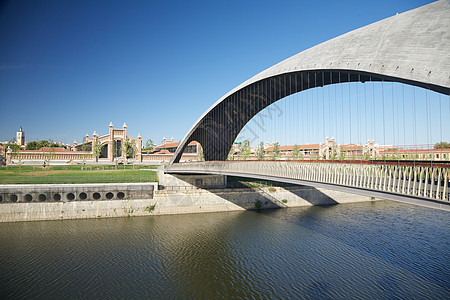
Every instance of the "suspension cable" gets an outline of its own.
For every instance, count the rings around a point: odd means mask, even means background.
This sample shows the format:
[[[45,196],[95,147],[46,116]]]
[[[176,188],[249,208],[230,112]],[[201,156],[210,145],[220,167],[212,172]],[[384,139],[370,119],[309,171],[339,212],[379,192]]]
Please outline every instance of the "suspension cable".
[[[349,129],[349,133],[350,137],[349,144],[350,146],[352,143],[352,121],[351,104],[351,90],[350,77],[350,73],[348,73],[348,94],[349,112],[349,122],[350,120]]]

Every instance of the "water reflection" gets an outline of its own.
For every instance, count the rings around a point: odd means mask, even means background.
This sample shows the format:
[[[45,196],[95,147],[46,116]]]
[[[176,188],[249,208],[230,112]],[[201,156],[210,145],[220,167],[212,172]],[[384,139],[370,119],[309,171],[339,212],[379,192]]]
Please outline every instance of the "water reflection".
[[[191,298],[200,299],[223,298],[396,298],[448,298],[450,287],[449,220],[446,212],[388,202],[378,202],[306,208],[150,217],[0,224],[0,298]]]

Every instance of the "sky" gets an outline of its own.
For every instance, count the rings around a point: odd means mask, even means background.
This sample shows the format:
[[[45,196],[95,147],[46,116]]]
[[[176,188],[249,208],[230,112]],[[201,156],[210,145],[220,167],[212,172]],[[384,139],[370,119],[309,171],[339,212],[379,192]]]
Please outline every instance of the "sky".
[[[22,125],[27,141],[46,139],[67,143],[80,142],[87,132],[91,137],[94,130],[100,135],[106,134],[111,121],[116,129],[126,122],[129,136],[135,137],[140,133],[144,141],[151,139],[159,145],[164,137],[180,141],[202,113],[227,92],[254,75],[291,56],[320,43],[355,29],[394,15],[433,2],[419,0],[335,1],[118,1],[2,0],[0,7],[0,141],[10,140]]]

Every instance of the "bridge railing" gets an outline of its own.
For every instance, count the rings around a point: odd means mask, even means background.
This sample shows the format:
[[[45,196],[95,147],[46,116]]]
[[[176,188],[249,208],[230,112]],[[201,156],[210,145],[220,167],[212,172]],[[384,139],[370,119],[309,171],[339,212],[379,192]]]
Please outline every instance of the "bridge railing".
[[[407,195],[435,200],[450,201],[449,184],[450,168],[434,166],[382,165],[351,164],[341,163],[327,164],[315,162],[281,161],[208,161],[206,162],[197,162],[173,164],[170,168],[170,172],[184,172],[225,174],[248,175],[261,175],[331,184]]]

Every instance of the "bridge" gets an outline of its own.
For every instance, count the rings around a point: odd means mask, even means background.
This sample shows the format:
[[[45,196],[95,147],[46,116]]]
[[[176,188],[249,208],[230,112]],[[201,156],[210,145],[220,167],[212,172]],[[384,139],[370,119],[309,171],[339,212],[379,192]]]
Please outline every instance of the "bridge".
[[[341,139],[348,138],[351,146],[357,136],[361,140],[361,120],[367,121],[368,112],[373,115],[371,128],[374,136],[375,128],[379,128],[386,149],[386,136],[391,129],[394,141],[406,141],[408,132],[413,145],[419,139],[426,139],[429,145],[437,135],[436,131],[440,131],[441,138],[448,130],[442,122],[442,107],[450,107],[450,0],[441,0],[388,18],[345,34],[301,52],[265,70],[233,89],[210,107],[190,129],[180,144],[166,170],[170,174],[218,174],[267,179],[319,187],[323,187],[392,200],[449,207],[449,157],[440,162],[418,160],[414,155],[412,161],[399,160],[392,162],[371,157],[364,159],[331,160],[321,157],[316,160],[248,161],[226,161],[230,150],[245,127],[250,125],[257,115],[264,112],[276,103],[288,98],[296,103],[285,105],[285,118],[295,122],[309,117],[308,103],[313,106],[311,112],[323,110],[322,129],[336,130],[331,118],[324,118],[327,105],[340,109],[342,118],[346,118],[349,124],[341,123]],[[205,162],[178,163],[187,145],[193,141],[200,142]],[[306,115],[295,116],[293,112],[303,94],[313,91],[306,98]],[[411,99],[411,121],[405,117],[405,86],[413,88],[406,98]],[[285,121],[275,121],[271,126],[282,132],[293,126]],[[432,105],[439,100],[439,126],[432,114]],[[317,127],[317,119],[304,126],[297,126],[299,131]],[[366,98],[368,93],[372,98],[372,110],[360,98]],[[403,117],[400,117],[399,99],[402,92]],[[344,101],[348,101],[348,112],[343,113]],[[370,82],[373,91],[367,92],[365,87]],[[375,97],[375,88],[379,85],[381,92]],[[351,93],[351,84],[356,84],[356,92]],[[331,90],[323,89],[335,85],[334,96]],[[388,149],[404,149],[396,144]],[[393,115],[391,123],[387,121],[387,114]],[[341,95],[341,102],[330,99]],[[398,134],[403,123],[403,138]],[[388,96],[386,91],[389,84],[392,92]],[[365,96],[360,96],[359,88],[366,92]],[[342,91],[336,93],[336,85]],[[386,105],[388,98],[392,105]],[[379,111],[375,121],[377,106]],[[364,111],[359,108],[364,104]]]

